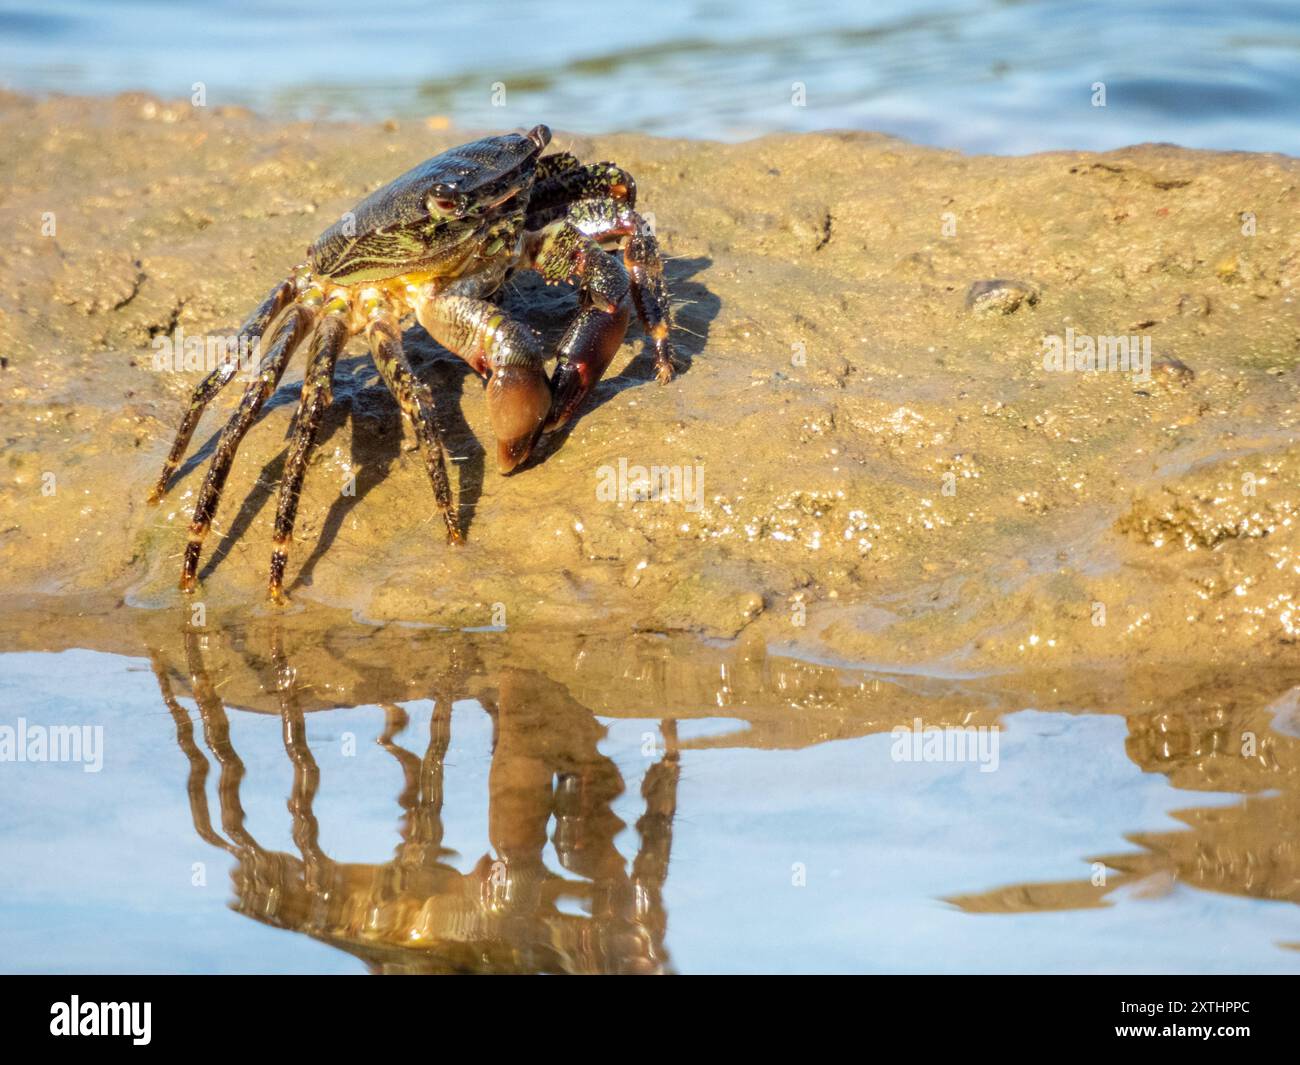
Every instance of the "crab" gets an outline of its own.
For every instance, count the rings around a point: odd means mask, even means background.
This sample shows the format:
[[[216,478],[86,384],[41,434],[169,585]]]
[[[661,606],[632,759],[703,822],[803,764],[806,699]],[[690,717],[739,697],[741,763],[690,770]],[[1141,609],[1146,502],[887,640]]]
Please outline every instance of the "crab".
[[[486,404],[501,473],[510,474],[528,458],[541,434],[564,427],[605,371],[623,341],[633,307],[653,347],[657,379],[671,381],[677,365],[670,338],[670,305],[661,256],[651,228],[635,209],[636,185],[631,175],[613,163],[584,164],[567,151],[545,155],[551,130],[540,124],[529,131],[485,138],[436,155],[374,192],[322,233],[308,249],[308,258],[277,284],[243,326],[232,352],[255,343],[259,361],[238,406],[223,429],[196,501],[182,564],[180,589],[193,593],[202,550],[239,444],[274,391],[296,350],[306,347],[307,364],[278,495],[268,589],[270,600],[284,602],[284,575],[308,459],[331,395],[335,363],[351,337],[363,333],[376,367],[414,433],[450,543],[463,541],[446,469],[446,446],[429,387],[418,377],[402,347],[402,321],[412,315],[434,340],[465,360],[486,382]],[[550,284],[577,281],[580,307],[557,345],[555,373],[547,378],[548,354],[536,333],[489,301],[515,270],[534,270]],[[236,375],[239,361],[232,355],[205,377],[194,389],[149,502],[161,501],[207,405]]]

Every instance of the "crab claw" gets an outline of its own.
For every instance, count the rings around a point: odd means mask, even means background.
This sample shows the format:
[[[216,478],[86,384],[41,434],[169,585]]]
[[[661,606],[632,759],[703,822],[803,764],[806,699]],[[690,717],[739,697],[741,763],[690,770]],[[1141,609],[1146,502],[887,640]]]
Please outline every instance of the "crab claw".
[[[502,474],[509,474],[527,458],[550,411],[551,391],[544,371],[540,366],[508,365],[495,370],[487,386],[487,402],[489,419],[498,443],[498,465]]]
[[[562,357],[552,379],[553,401],[546,431],[554,431],[567,423],[590,391],[601,378],[616,354],[626,331],[629,314],[627,303],[622,302],[607,311],[589,307],[583,310],[573,322],[560,343],[557,353]]]

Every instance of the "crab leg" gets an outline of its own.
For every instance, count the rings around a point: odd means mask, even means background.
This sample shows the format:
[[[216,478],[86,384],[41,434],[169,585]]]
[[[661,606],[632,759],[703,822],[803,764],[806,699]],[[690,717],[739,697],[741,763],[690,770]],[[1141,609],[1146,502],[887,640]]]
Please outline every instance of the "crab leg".
[[[676,374],[676,360],[670,338],[671,321],[669,295],[657,241],[648,224],[628,203],[615,198],[582,200],[572,205],[565,217],[577,229],[600,244],[623,237],[623,261],[630,278],[633,301],[643,328],[654,345],[656,374],[659,383],[668,383]]]
[[[489,377],[486,393],[489,418],[498,444],[498,463],[502,474],[508,474],[527,458],[553,404],[544,368],[545,357],[539,339],[530,329],[509,318],[496,305],[469,297],[440,295],[426,290],[414,300],[418,321],[435,340],[465,360],[476,372]]]
[[[379,312],[371,319],[365,328],[373,359],[382,377],[412,428],[432,484],[435,499],[446,527],[449,542],[460,543],[462,539],[452,497],[444,456],[446,449],[431,393],[427,385],[417,378],[403,349],[398,321],[390,312]]]
[[[644,219],[634,209],[638,191],[632,175],[612,162],[582,164],[569,153],[558,153],[539,159],[534,189],[529,202],[527,228],[534,231],[562,216],[600,244],[618,237],[623,246],[624,264],[631,278],[633,298],[642,326],[654,344],[657,375],[662,384],[673,379],[676,363],[669,339],[670,305],[657,241]]]
[[[567,171],[578,169],[583,165],[571,152],[557,152],[549,155],[541,156],[537,161],[535,173],[535,186],[540,186],[550,179]]]
[[[581,284],[581,307],[557,346],[559,361],[552,380],[554,398],[547,431],[563,426],[604,373],[625,336],[629,314],[627,297],[629,285],[627,273],[618,260],[606,254],[598,244],[565,219],[526,235],[520,267],[535,269],[551,284],[576,276]]]
[[[332,399],[332,384],[336,360],[350,337],[344,316],[348,308],[341,302],[328,308],[314,330],[297,416],[281,482],[274,528],[273,548],[267,596],[276,603],[284,603],[283,578],[309,455],[325,411]]]
[[[610,161],[583,165],[569,153],[558,153],[539,160],[534,187],[528,203],[527,229],[537,229],[562,216],[577,201],[593,199],[616,201],[631,209],[635,204],[637,192],[635,181],[630,173]]]
[[[238,353],[246,342],[257,342],[266,327],[289,302],[294,292],[293,282],[286,280],[275,287],[240,330],[235,348],[223,363],[210,372],[195,388],[177,431],[171,448],[158,479],[148,498],[149,505],[156,505],[166,492],[170,478],[183,458],[193,434],[207,405],[235,376],[238,369]]]
[[[189,530],[189,539],[185,549],[180,586],[182,591],[191,592],[195,589],[198,561],[237,448],[266,401],[276,388],[291,355],[305,335],[316,315],[312,309],[300,303],[290,305],[276,327],[271,342],[266,348],[257,376],[250,382],[236,410],[224,428],[198,498]]]

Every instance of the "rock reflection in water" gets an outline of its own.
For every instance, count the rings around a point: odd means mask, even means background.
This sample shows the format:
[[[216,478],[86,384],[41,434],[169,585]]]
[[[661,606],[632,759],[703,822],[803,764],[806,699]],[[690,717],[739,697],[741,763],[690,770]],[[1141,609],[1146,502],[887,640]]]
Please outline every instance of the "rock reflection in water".
[[[1181,690],[1172,687],[1163,701],[1169,708],[1129,714],[1126,753],[1144,772],[1165,774],[1173,785],[1194,792],[1245,795],[1240,803],[1170,811],[1186,827],[1170,832],[1132,832],[1125,838],[1139,849],[1127,853],[1089,856],[1094,875],[1067,882],[1016,884],[981,894],[957,896],[947,900],[970,913],[1003,913],[1082,909],[1108,905],[1116,891],[1151,900],[1180,885],[1241,897],[1300,903],[1300,856],[1296,828],[1300,821],[1300,739],[1274,728],[1272,708],[1264,698],[1250,699],[1241,688],[1233,692],[1192,684]],[[1255,682],[1268,685],[1267,676]]]

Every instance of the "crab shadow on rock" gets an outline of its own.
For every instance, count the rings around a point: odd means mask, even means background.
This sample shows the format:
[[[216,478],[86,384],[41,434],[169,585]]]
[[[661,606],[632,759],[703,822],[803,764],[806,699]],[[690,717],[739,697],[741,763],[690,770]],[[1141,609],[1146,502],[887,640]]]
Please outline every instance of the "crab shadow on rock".
[[[344,421],[352,421],[350,464],[355,477],[352,493],[338,493],[323,518],[313,546],[292,581],[292,587],[310,585],[315,566],[335,541],[349,513],[388,475],[403,452],[404,433],[400,410],[366,354],[340,360],[335,373],[334,402],[327,408],[316,446],[319,455]],[[469,535],[486,473],[486,451],[464,417],[463,403],[474,402],[482,386],[467,364],[431,339],[421,326],[413,325],[403,334],[403,344],[419,376],[429,385],[455,476],[459,527]],[[681,377],[688,373],[695,357],[706,348],[709,326],[719,313],[721,302],[704,284],[688,280],[712,264],[708,257],[670,260],[668,271],[671,293],[682,310],[675,315],[674,343]],[[497,296],[498,303],[540,332],[548,350],[554,350],[577,309],[576,289],[568,286],[551,287],[532,275],[514,277]],[[597,384],[574,420],[544,438],[519,473],[530,469],[563,447],[574,424],[623,391],[655,382],[653,347],[633,321],[627,339],[642,348],[621,372]],[[267,462],[200,574],[206,580],[243,538],[276,489],[286,456],[281,450]],[[258,421],[283,407],[297,408],[302,382],[281,386],[267,403]],[[221,433],[217,428],[182,467],[179,480],[210,459]],[[292,437],[292,421],[285,427],[285,443]]]

